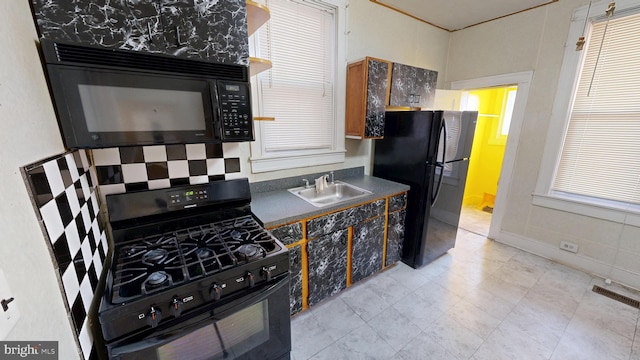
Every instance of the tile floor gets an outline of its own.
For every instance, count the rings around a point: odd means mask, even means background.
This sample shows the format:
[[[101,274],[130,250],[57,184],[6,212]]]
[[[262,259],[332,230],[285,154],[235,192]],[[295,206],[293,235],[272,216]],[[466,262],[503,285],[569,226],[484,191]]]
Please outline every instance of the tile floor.
[[[611,359],[640,360],[640,339],[639,310],[591,292],[592,285],[597,284],[639,299],[639,294],[614,285],[606,287],[602,280],[553,262],[495,242],[465,230],[459,230],[456,248],[425,267],[415,270],[401,263],[358,284],[298,315],[292,319],[292,359],[388,359],[395,360],[454,359],[490,360],[511,359],[596,360]]]
[[[463,206],[462,208],[460,221],[459,226],[464,229],[477,234],[486,236],[489,234],[489,230],[492,214],[481,210],[474,206]]]

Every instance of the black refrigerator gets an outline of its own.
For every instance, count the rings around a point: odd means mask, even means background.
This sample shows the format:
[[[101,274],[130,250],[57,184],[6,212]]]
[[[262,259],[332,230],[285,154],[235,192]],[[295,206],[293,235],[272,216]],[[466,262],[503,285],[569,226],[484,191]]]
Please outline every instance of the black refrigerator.
[[[402,261],[414,268],[418,268],[432,261],[454,247],[460,216],[471,150],[478,112],[440,111],[395,111],[385,113],[385,130],[383,139],[375,140],[373,175],[382,178],[405,184],[410,186],[405,223],[405,235],[402,252]]]

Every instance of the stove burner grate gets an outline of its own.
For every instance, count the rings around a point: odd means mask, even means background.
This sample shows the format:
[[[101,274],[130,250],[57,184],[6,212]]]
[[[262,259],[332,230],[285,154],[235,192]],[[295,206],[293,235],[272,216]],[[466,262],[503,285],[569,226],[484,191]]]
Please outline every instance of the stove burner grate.
[[[265,258],[270,252],[281,250],[272,237],[248,214],[242,217],[183,229],[173,232],[132,241],[116,250],[116,254],[112,290],[112,303],[120,303],[186,282],[214,274],[239,265]]]

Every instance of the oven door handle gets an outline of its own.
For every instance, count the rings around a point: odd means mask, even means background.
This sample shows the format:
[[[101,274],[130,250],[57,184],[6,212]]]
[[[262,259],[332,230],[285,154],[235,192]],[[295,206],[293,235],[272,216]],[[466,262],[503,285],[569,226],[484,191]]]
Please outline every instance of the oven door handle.
[[[128,338],[109,346],[110,350],[109,354],[111,358],[122,359],[128,359],[128,355],[138,356],[143,354],[146,355],[145,351],[152,351],[158,347],[169,343],[179,338],[192,331],[202,328],[204,324],[211,323],[216,323],[220,320],[235,313],[236,312],[251,305],[259,303],[284,287],[289,285],[289,275],[287,271],[286,276],[279,279],[276,283],[266,284],[264,288],[218,307],[209,307],[196,314],[186,314],[190,323],[187,327],[174,324],[168,329],[160,329],[155,336],[142,339],[134,339]]]

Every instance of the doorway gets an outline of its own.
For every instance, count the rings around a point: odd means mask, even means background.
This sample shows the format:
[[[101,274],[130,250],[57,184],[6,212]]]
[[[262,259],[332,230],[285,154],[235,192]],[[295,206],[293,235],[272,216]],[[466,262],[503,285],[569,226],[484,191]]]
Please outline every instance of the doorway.
[[[490,225],[487,238],[498,240],[503,233],[503,222],[506,213],[509,188],[511,184],[521,129],[524,121],[524,115],[531,83],[533,76],[533,71],[526,71],[524,72],[505,74],[467,80],[455,81],[451,83],[451,90],[464,91],[469,91],[475,89],[484,89],[496,87],[506,87],[517,86],[517,93],[514,100],[513,110],[507,136],[505,150],[498,182],[499,184],[495,198],[493,211],[490,215]]]
[[[461,98],[461,109],[478,111],[478,116],[467,177],[459,227],[482,236],[488,236],[502,167],[517,91],[517,86],[497,87],[463,91]]]

